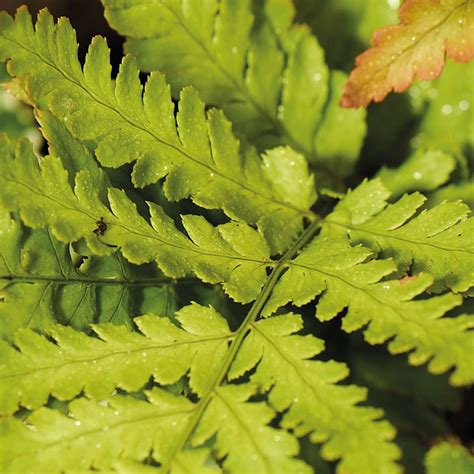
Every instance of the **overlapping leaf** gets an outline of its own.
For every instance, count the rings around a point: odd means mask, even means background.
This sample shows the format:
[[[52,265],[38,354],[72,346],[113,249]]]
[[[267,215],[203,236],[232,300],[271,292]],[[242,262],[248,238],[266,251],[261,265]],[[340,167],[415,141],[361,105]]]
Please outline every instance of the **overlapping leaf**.
[[[374,30],[391,23],[395,23],[397,19],[398,0],[393,1],[367,0],[333,0],[329,2],[322,0],[294,0],[297,12],[297,18],[311,26],[312,30],[316,35],[324,50],[329,66],[347,70],[353,67],[354,57],[368,47]]]
[[[287,431],[266,426],[275,416],[275,412],[265,402],[247,403],[248,399],[255,394],[255,387],[249,383],[243,385],[226,385],[219,387],[214,391],[214,395],[193,437],[193,445],[200,445],[216,434],[215,450],[218,458],[226,458],[223,462],[225,469],[230,472],[256,472],[269,474],[278,473],[309,473],[313,470],[302,461],[292,458],[300,451],[296,438]],[[242,457],[242,452],[248,453]]]
[[[1,395],[0,412],[13,413],[21,405],[31,409],[37,408],[45,404],[50,394],[61,400],[71,399],[83,391],[87,396],[97,400],[109,397],[116,387],[132,392],[140,390],[151,376],[156,382],[166,385],[176,382],[189,371],[190,383],[195,393],[202,395],[214,372],[208,367],[215,367],[226,353],[231,333],[224,319],[211,308],[195,305],[182,308],[175,316],[182,327],[178,327],[167,318],[149,315],[134,319],[142,334],[122,326],[104,325],[94,326],[94,330],[100,338],[94,338],[66,327],[55,326],[48,331],[54,342],[28,329],[20,330],[14,337],[15,348],[5,342],[1,342],[2,366],[0,371]]]
[[[68,246],[57,241],[47,230],[28,231],[4,212],[0,224],[0,294],[2,299],[0,305],[0,334],[10,337],[19,327],[44,328],[54,322],[60,322],[78,329],[87,329],[91,323],[108,322],[130,326],[132,316],[153,299],[154,311],[169,314],[176,306],[176,292],[170,279],[165,277],[155,268],[133,266],[122,260],[118,254],[108,257],[82,256],[73,252]]]
[[[332,461],[342,458],[341,469],[371,469],[378,471],[397,472],[394,462],[399,452],[390,441],[394,435],[393,428],[381,419],[381,411],[355,406],[365,399],[365,391],[357,387],[336,385],[348,375],[344,364],[307,360],[322,352],[323,342],[313,337],[296,335],[302,326],[302,317],[290,314],[255,323],[234,356],[228,357],[237,334],[245,333],[246,325],[236,333],[230,332],[226,322],[214,309],[193,305],[181,309],[176,316],[180,328],[167,319],[149,315],[135,319],[142,334],[112,325],[95,325],[94,330],[99,337],[91,337],[68,328],[57,326],[48,331],[49,339],[30,330],[20,330],[14,340],[14,346],[3,342],[1,349],[3,363],[0,374],[2,392],[1,409],[3,413],[13,413],[19,405],[34,409],[44,405],[50,394],[61,400],[71,399],[82,391],[93,399],[108,398],[116,387],[129,391],[139,390],[151,378],[163,385],[172,384],[187,374],[192,391],[201,398],[192,411],[207,407],[202,417],[195,417],[184,427],[189,436],[196,428],[191,444],[199,446],[217,434],[215,449],[217,458],[226,457],[224,464],[231,471],[257,466],[262,472],[292,472],[304,469],[304,465],[291,459],[298,451],[296,442],[286,431],[276,431],[265,426],[276,416],[273,410],[286,412],[281,428],[292,429],[298,437],[310,432],[314,442],[324,442],[323,456]],[[253,384],[221,386],[218,374],[225,374],[231,363],[229,379],[235,379],[256,366],[256,371],[252,378]],[[270,391],[269,400],[273,409],[263,403],[247,403],[259,387],[262,392]],[[186,440],[177,433],[175,449],[165,463],[169,468],[179,455]],[[378,456],[366,455],[376,445]],[[241,456],[243,450],[250,456]],[[285,384],[292,381],[290,389]],[[239,433],[237,443],[234,433]],[[18,448],[22,453],[27,448]]]
[[[426,108],[421,118],[418,133],[414,139],[415,143],[425,146],[437,147],[459,155],[464,155],[472,160],[472,147],[474,147],[474,138],[472,133],[473,107],[472,88],[470,82],[464,79],[474,76],[474,61],[467,64],[457,64],[449,61],[439,78],[423,88],[421,83],[414,85],[409,91],[411,97],[418,98],[425,98]]]
[[[324,61],[324,55],[317,41],[305,26],[293,25],[294,10],[291,2],[266,1],[261,5],[251,1],[211,0],[203,6],[199,3],[184,3],[171,0],[103,0],[106,16],[112,27],[128,37],[126,48],[138,58],[140,68],[149,71],[157,69],[165,73],[176,97],[183,86],[194,85],[207,103],[222,107],[237,129],[260,147],[264,148],[274,143],[289,144],[313,162],[335,175],[344,176],[349,174],[360,150],[365,133],[364,114],[339,109],[338,104],[345,76],[342,72],[329,73]],[[339,140],[333,136],[342,131],[340,127],[344,127],[345,140]]]
[[[42,408],[29,417],[26,424],[12,418],[2,419],[0,439],[4,448],[0,454],[0,466],[5,473],[30,470],[33,464],[35,470],[59,473],[65,470],[109,470],[114,466],[120,472],[128,466],[135,472],[146,467],[136,462],[151,458],[163,466],[158,472],[182,473],[199,471],[205,473],[220,472],[217,465],[209,462],[210,451],[208,447],[188,448],[175,453],[176,447],[197,405],[182,396],[176,396],[156,388],[146,392],[148,401],[124,396],[115,396],[99,403],[82,398],[70,402],[68,417],[48,408]],[[309,472],[310,468],[302,462],[291,457],[298,452],[298,445],[295,438],[287,432],[267,426],[275,414],[265,403],[249,403],[246,398],[253,393],[253,388],[242,385],[222,387],[218,391],[218,400],[210,405],[201,424],[200,440],[195,439],[194,443],[200,445],[212,433],[219,418],[210,418],[207,414],[216,414],[226,421],[225,426],[219,428],[217,446],[221,453],[228,454],[223,464],[244,473],[246,468],[258,466],[263,474]],[[254,453],[249,457],[241,456],[242,449]],[[254,432],[260,432],[260,439],[253,436]],[[233,433],[241,434],[237,440]],[[144,440],[143,432],[148,433]]]
[[[416,191],[423,192],[427,192],[435,190],[447,182],[451,173],[454,169],[456,165],[456,160],[449,154],[443,151],[435,149],[423,149],[421,148],[416,151],[404,162],[397,168],[391,168],[383,167],[377,175],[380,179],[385,187],[390,191],[392,198],[397,198],[406,193]]]
[[[474,209],[474,181],[471,180],[461,181],[461,182],[445,186],[430,194],[427,203],[430,206],[434,206],[447,201],[457,201],[457,200],[465,202],[469,207],[471,211]]]
[[[462,298],[450,293],[428,299],[415,299],[434,283],[430,275],[421,273],[413,276],[390,280],[388,276],[396,271],[397,267],[392,260],[367,260],[371,252],[362,247],[353,247],[347,242],[323,234],[318,237],[292,261],[287,271],[278,282],[264,310],[265,314],[269,314],[292,300],[298,306],[308,303],[320,295],[315,315],[322,321],[330,320],[347,308],[342,321],[342,328],[349,332],[368,326],[364,331],[365,339],[372,344],[382,343],[390,339],[388,349],[393,353],[409,352],[409,362],[418,365],[429,361],[428,368],[436,374],[455,368],[450,380],[455,384],[469,384],[474,380],[474,368],[470,360],[474,339],[474,318],[467,315],[452,318],[443,316],[451,309],[461,304]]]
[[[470,0],[406,0],[399,10],[400,24],[383,28],[375,32],[372,39],[372,48],[358,56],[356,60],[356,67],[352,72],[346,85],[342,101],[344,107],[365,107],[372,101],[381,102],[390,91],[402,92],[408,88],[416,77],[425,80],[432,80],[440,74],[445,64],[445,56],[459,62],[465,63],[474,58],[474,3]]]
[[[461,445],[455,442],[444,441],[436,445],[430,449],[425,459],[425,465],[427,474],[443,474],[447,472],[455,472],[461,474],[468,474],[474,471],[474,458],[471,453]]]
[[[158,461],[165,460],[174,447],[173,434],[178,437],[193,414],[194,404],[183,397],[173,395],[157,388],[147,392],[148,401],[124,396],[116,396],[105,402],[96,402],[81,398],[69,403],[69,417],[53,409],[42,408],[34,412],[25,423],[13,418],[3,418],[1,422],[1,431],[0,470],[5,473],[28,472],[33,469],[39,472],[61,473],[65,470],[74,470],[87,471],[91,469],[109,470],[118,459],[142,461],[152,453],[154,459]],[[208,450],[196,450],[180,454],[173,461],[170,472],[181,472],[179,469],[203,466],[208,455]]]
[[[427,198],[418,193],[404,196],[394,204],[388,204],[389,192],[378,179],[364,183],[346,196],[326,220],[328,227],[335,226],[343,232],[349,232],[352,243],[362,243],[387,257],[391,257],[406,270],[410,268],[412,273],[426,272],[432,275],[435,280],[431,291],[438,291],[444,288],[449,288],[456,292],[466,291],[474,285],[474,219],[469,217],[470,209],[466,204],[458,201],[442,203],[428,210],[419,211]]]
[[[231,333],[225,320],[211,308],[194,305],[182,309],[177,315],[181,328],[164,318],[146,316],[136,319],[142,335],[111,325],[94,326],[100,340],[66,328],[56,327],[50,333],[55,343],[29,330],[21,331],[15,340],[16,349],[5,344],[1,347],[5,362],[2,372],[2,411],[13,412],[18,402],[31,408],[42,406],[50,393],[61,399],[70,399],[82,390],[95,399],[110,396],[114,386],[131,391],[141,388],[151,375],[160,384],[174,383],[187,373],[192,391],[210,403],[202,418],[194,416],[201,403],[193,403],[184,397],[177,397],[156,388],[146,394],[151,403],[118,396],[96,403],[81,398],[69,404],[69,418],[45,408],[36,411],[28,420],[28,427],[38,435],[33,435],[25,425],[13,419],[5,419],[2,427],[9,449],[0,459],[3,473],[25,469],[34,464],[36,469],[48,468],[48,472],[61,472],[65,469],[109,468],[119,461],[144,460],[152,450],[152,458],[161,463],[163,472],[182,472],[178,469],[194,469],[205,462],[209,454],[207,449],[184,449],[184,444],[197,424],[199,429],[193,439],[193,445],[201,445],[217,432],[216,457],[226,456],[225,465],[237,470],[258,466],[262,472],[311,472],[302,461],[292,459],[299,451],[298,443],[291,433],[266,426],[276,415],[266,403],[246,403],[256,392],[256,386],[216,387],[215,377],[225,364]],[[77,465],[77,458],[84,449],[90,450]],[[144,429],[147,433],[147,443],[139,443]],[[60,456],[67,445],[69,455]],[[243,448],[250,456],[241,457]],[[232,435],[238,432],[238,443]],[[253,435],[260,432],[258,439]]]
[[[20,142],[17,147],[14,142],[5,138],[0,141],[0,148],[3,158],[0,174],[0,203],[10,211],[19,211],[24,222],[30,227],[39,228],[49,227],[56,238],[64,242],[73,242],[84,238],[90,249],[97,254],[109,254],[113,250],[110,246],[119,246],[125,258],[135,265],[155,261],[167,276],[178,278],[193,273],[207,283],[223,283],[224,290],[238,301],[247,302],[256,297],[266,278],[266,267],[271,265],[268,245],[258,232],[243,223],[231,222],[215,228],[202,217],[189,215],[182,218],[182,222],[191,239],[177,229],[174,223],[157,204],[149,203],[150,223],[138,213],[135,205],[124,192],[113,188],[108,189],[109,208],[100,198],[108,193],[105,188],[98,188],[93,176],[87,171],[77,172],[74,191],[70,185],[67,173],[59,159],[54,157],[43,158],[39,164],[28,143]],[[105,230],[98,232],[100,218],[104,221]]]
[[[228,0],[184,3],[172,0],[105,0],[109,19],[130,29],[129,48],[135,48],[141,62],[159,58],[176,94],[182,85],[194,84],[210,106],[221,105],[241,133],[261,147],[287,143],[260,155],[235,139],[222,112],[204,106],[193,89],[184,88],[176,113],[162,75],[153,73],[143,91],[133,59],[126,57],[115,82],[111,80],[107,48],[102,38],[94,39],[83,69],[79,63],[73,31],[64,19],[55,26],[49,14],[43,11],[35,28],[24,9],[14,19],[0,14],[0,60],[8,60],[12,83],[34,107],[52,156],[38,158],[27,144],[0,139],[0,205],[7,210],[0,234],[4,259],[0,264],[9,300],[0,304],[6,318],[25,300],[22,311],[38,310],[30,325],[0,344],[0,409],[5,415],[0,424],[0,471],[5,472],[31,471],[206,472],[309,472],[295,437],[321,444],[322,458],[339,462],[337,472],[395,473],[400,452],[393,441],[395,430],[378,409],[358,404],[364,402],[387,408],[387,418],[398,425],[428,422],[428,433],[438,433],[439,418],[413,408],[399,416],[396,404],[377,397],[380,386],[370,396],[360,387],[338,384],[349,374],[345,364],[318,359],[324,343],[311,335],[301,336],[302,317],[289,313],[258,321],[263,306],[267,316],[288,302],[302,305],[315,299],[318,319],[328,320],[345,310],[342,325],[349,332],[363,327],[369,343],[388,342],[390,352],[408,352],[411,364],[428,362],[431,372],[451,371],[454,385],[474,382],[470,356],[474,343],[473,316],[448,314],[463,298],[451,293],[428,298],[424,291],[467,291],[473,284],[473,229],[466,205],[448,202],[419,213],[425,199],[416,193],[388,206],[388,192],[379,180],[368,182],[346,196],[331,214],[301,233],[303,218],[318,219],[309,209],[315,200],[314,183],[301,152],[337,177],[348,175],[361,143],[364,112],[337,108],[344,75],[327,71],[320,47],[305,27],[293,26],[291,1],[235,2]],[[111,289],[128,292],[135,265],[150,262],[152,278],[160,275],[154,263],[171,279],[195,275],[203,282],[219,283],[238,302],[256,301],[242,324],[240,311],[225,320],[215,309],[194,304],[177,312],[175,320],[149,315],[134,319],[139,331],[109,324],[95,324],[92,336],[50,323],[53,317],[69,324],[79,315],[81,328],[90,321],[104,321],[106,314],[120,314],[119,321],[130,322],[128,296],[117,298]],[[381,171],[381,179],[400,196],[414,186],[429,191],[446,180],[459,153],[458,151],[416,153],[401,170],[402,181],[395,183],[390,170]],[[156,203],[144,203],[158,194],[162,184],[169,200],[191,199],[203,208],[221,209],[235,221],[215,226],[201,216],[168,214]],[[117,172],[104,169],[134,162],[132,180],[136,188],[163,181],[139,193],[130,186],[127,166]],[[450,408],[435,392],[428,401],[438,409]],[[160,312],[161,296],[154,304],[148,296],[143,307]],[[424,165],[434,153],[441,164],[435,171]],[[75,269],[73,248],[88,258]],[[8,212],[16,213],[32,230],[24,231]],[[193,290],[185,297],[203,302],[207,297]],[[291,248],[278,262],[269,256]],[[320,224],[323,232],[311,242]],[[139,393],[117,396],[115,391]]]
[[[366,398],[366,390],[353,386],[341,386],[335,384],[346,377],[348,372],[345,365],[333,361],[325,362],[309,360],[323,350],[323,342],[311,336],[302,337],[294,334],[302,328],[302,320],[298,315],[289,314],[255,322],[252,327],[229,373],[230,378],[235,378],[252,369],[258,363],[256,370],[250,379],[269,391],[269,401],[276,410],[285,413],[281,423],[283,427],[293,429],[297,435],[310,434],[312,442],[324,442],[322,456],[329,460],[343,459],[337,468],[342,472],[398,472],[398,467],[392,462],[399,457],[399,450],[389,441],[396,435],[392,426],[385,421],[380,421],[381,411],[367,407],[358,407],[354,405]],[[371,456],[367,455],[366,446],[371,446]]]
[[[268,174],[262,161],[252,148],[241,147],[231,132],[231,126],[220,110],[212,109],[207,112],[195,91],[189,88],[182,90],[177,121],[174,116],[174,107],[167,84],[161,74],[155,73],[150,76],[144,91],[140,83],[134,60],[129,56],[124,59],[116,81],[112,81],[109,53],[104,39],[97,37],[92,42],[82,71],[78,58],[74,31],[64,17],[54,26],[52,18],[45,9],[39,15],[35,30],[26,9],[20,9],[15,20],[3,12],[0,18],[0,60],[7,60],[10,73],[28,94],[28,98],[37,108],[48,110],[64,122],[74,136],[94,147],[98,159],[104,166],[117,167],[130,162],[136,162],[132,176],[135,185],[142,187],[166,177],[164,189],[168,199],[178,200],[190,197],[202,207],[222,209],[232,218],[258,224],[271,243],[273,252],[280,252],[288,246],[302,227],[303,218],[313,216],[309,210],[315,198],[312,181],[308,178],[304,158],[294,153],[280,153],[278,159],[298,168],[305,177],[300,186],[308,188],[304,195],[310,196],[304,204],[292,202],[291,196],[281,195],[273,184],[275,177]]]

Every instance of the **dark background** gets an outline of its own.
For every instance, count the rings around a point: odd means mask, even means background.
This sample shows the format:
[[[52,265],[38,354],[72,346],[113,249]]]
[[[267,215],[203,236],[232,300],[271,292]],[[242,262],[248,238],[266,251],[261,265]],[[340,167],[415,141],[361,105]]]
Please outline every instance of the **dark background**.
[[[0,10],[5,10],[14,15],[17,8],[22,5],[26,5],[35,18],[37,12],[46,6],[55,18],[62,16],[68,17],[76,31],[80,48],[80,55],[83,57],[92,38],[96,35],[101,35],[106,37],[111,48],[113,65],[116,66],[120,61],[122,54],[122,45],[123,41],[108,25],[103,14],[103,7],[100,0],[0,0]]]

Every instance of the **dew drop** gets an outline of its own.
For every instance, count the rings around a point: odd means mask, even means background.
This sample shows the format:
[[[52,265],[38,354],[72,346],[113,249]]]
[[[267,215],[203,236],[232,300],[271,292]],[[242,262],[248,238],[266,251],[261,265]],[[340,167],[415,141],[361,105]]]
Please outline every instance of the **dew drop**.
[[[238,48],[235,46],[231,48],[233,49],[231,50],[233,55],[236,55],[238,51]]]
[[[322,77],[321,73],[315,73],[313,77],[314,80],[316,81],[320,81]]]
[[[422,173],[418,172],[414,172],[413,174],[413,178],[416,180],[418,180],[422,178]]]
[[[450,104],[446,104],[442,106],[441,111],[443,115],[450,115],[452,113],[453,109],[453,108]]]
[[[79,426],[77,427],[81,426],[81,422],[78,420],[77,420],[74,422],[75,426]]]
[[[118,416],[119,415],[119,411],[117,410],[115,410],[114,413],[115,416]]]
[[[462,111],[467,111],[470,107],[470,105],[468,101],[466,100],[461,100],[463,101],[459,102],[459,109]]]
[[[277,442],[281,441],[281,436],[277,435],[275,436],[274,437],[274,441]]]

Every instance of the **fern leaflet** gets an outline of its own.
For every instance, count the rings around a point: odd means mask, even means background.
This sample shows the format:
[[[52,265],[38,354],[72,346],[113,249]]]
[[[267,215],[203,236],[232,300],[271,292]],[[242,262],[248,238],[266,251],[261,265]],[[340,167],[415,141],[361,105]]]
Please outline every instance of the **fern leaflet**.
[[[239,131],[260,147],[267,148],[275,144],[286,143],[323,169],[341,177],[348,175],[359,153],[366,130],[364,111],[349,111],[338,108],[338,102],[346,77],[344,73],[337,71],[330,73],[324,61],[324,54],[315,37],[302,25],[293,25],[294,9],[290,2],[267,1],[262,7],[247,0],[237,3],[227,0],[214,0],[206,3],[206,7],[187,5],[171,0],[126,0],[103,0],[106,17],[111,25],[121,33],[129,37],[125,48],[138,58],[140,68],[149,71],[158,69],[164,73],[172,85],[175,96],[183,87],[191,85],[197,89],[207,103],[222,107]],[[335,135],[345,134],[345,140],[334,140]],[[305,90],[304,100],[300,91]]]

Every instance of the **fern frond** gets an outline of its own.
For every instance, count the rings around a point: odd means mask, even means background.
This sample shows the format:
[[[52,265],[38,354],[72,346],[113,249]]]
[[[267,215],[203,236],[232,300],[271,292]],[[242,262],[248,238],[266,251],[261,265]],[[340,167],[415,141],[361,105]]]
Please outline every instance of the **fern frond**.
[[[76,332],[70,328],[56,327],[48,331],[50,339],[28,330],[21,330],[14,340],[14,346],[3,343],[1,347],[3,366],[0,373],[2,393],[1,408],[4,413],[13,413],[20,405],[35,409],[47,402],[48,394],[60,399],[71,399],[82,390],[93,399],[107,398],[116,387],[131,391],[141,389],[151,376],[162,385],[172,384],[185,375],[189,377],[191,390],[200,398],[181,434],[176,433],[173,451],[166,460],[158,459],[166,472],[180,456],[189,438],[194,446],[199,446],[217,434],[215,447],[217,459],[226,456],[224,466],[244,472],[250,466],[260,466],[262,472],[293,472],[303,468],[300,462],[291,460],[298,450],[294,440],[287,432],[265,427],[275,416],[274,410],[285,413],[281,426],[299,436],[312,433],[313,442],[324,442],[323,456],[331,460],[343,459],[341,469],[372,469],[376,472],[398,472],[394,461],[398,456],[398,450],[390,441],[395,434],[391,425],[379,419],[382,414],[379,410],[355,406],[365,399],[365,391],[357,387],[336,385],[348,375],[344,364],[308,360],[322,352],[323,342],[313,337],[296,335],[302,326],[301,316],[291,314],[279,316],[255,323],[252,317],[235,332],[230,332],[227,323],[214,309],[193,305],[179,311],[176,318],[182,327],[177,327],[168,319],[151,316],[140,317],[135,320],[142,333],[138,334],[121,327],[109,325],[95,325],[94,330],[100,339]],[[222,385],[226,377],[231,381],[257,366],[250,385]],[[248,399],[256,394],[258,386],[262,392],[270,391],[269,399],[272,409],[263,403],[247,403]],[[375,446],[378,455],[368,455]],[[242,449],[250,455],[242,457]]]
[[[87,396],[97,400],[108,397],[116,387],[133,392],[141,389],[152,375],[155,381],[164,385],[175,383],[189,371],[190,386],[200,396],[209,382],[208,378],[214,374],[211,368],[225,355],[229,341],[232,335],[224,319],[211,308],[194,305],[179,310],[175,317],[182,327],[178,327],[168,319],[149,315],[134,319],[142,334],[134,332],[123,326],[97,325],[92,327],[100,339],[94,338],[69,328],[56,325],[48,331],[54,342],[28,329],[19,330],[12,340],[16,348],[5,342],[1,342],[2,366],[0,378],[2,389],[0,412],[9,414],[14,413],[19,405],[32,409],[38,408],[46,403],[50,394],[61,400],[69,400],[83,391]]]
[[[431,207],[446,201],[462,201],[466,203],[471,211],[474,209],[474,181],[470,180],[463,180],[454,184],[450,184],[435,191],[428,196],[427,206]]]
[[[429,451],[425,458],[425,466],[427,474],[443,474],[446,472],[455,472],[461,474],[468,474],[474,471],[474,456],[469,451],[456,441],[452,440],[448,441],[444,441],[432,447]]]
[[[377,174],[385,187],[390,191],[392,199],[398,198],[404,194],[416,191],[421,192],[429,192],[437,189],[448,181],[450,175],[456,166],[456,161],[452,155],[437,149],[426,149],[420,148],[397,168],[391,168],[383,167]]]
[[[348,371],[345,365],[334,361],[324,362],[311,359],[323,351],[324,343],[315,337],[294,335],[302,329],[302,318],[292,313],[259,321],[252,325],[250,334],[246,338],[229,373],[229,378],[234,379],[257,366],[251,380],[261,386],[263,390],[270,391],[269,402],[279,412],[284,413],[280,426],[293,430],[299,436],[310,434],[312,442],[325,442],[321,454],[327,460],[343,459],[337,468],[342,472],[379,472],[381,465],[385,466],[385,472],[397,472],[397,467],[389,462],[398,458],[399,450],[389,442],[395,435],[393,427],[385,421],[380,421],[383,412],[373,408],[355,406],[366,398],[366,390],[355,386],[343,386],[335,384],[347,377]],[[371,446],[372,454],[367,456],[366,446]]]
[[[55,26],[51,16],[45,9],[40,13],[34,30],[27,8],[20,8],[15,20],[3,12],[0,18],[0,60],[8,60],[8,70],[25,91],[36,108],[50,111],[63,122],[75,137],[92,145],[101,164],[110,167],[118,167],[126,163],[136,162],[132,176],[135,186],[143,187],[166,177],[164,188],[166,196],[172,201],[190,197],[202,207],[223,209],[230,218],[258,224],[277,253],[286,249],[302,228],[303,218],[314,218],[309,209],[315,199],[313,184],[308,175],[306,162],[302,156],[290,151],[278,153],[277,160],[298,168],[305,178],[301,185],[307,188],[305,195],[310,196],[304,205],[276,192],[275,176],[284,179],[278,166],[269,174],[262,160],[252,148],[241,149],[231,130],[231,126],[221,111],[214,109],[205,112],[203,104],[193,89],[187,88],[182,91],[177,120],[175,120],[169,89],[162,75],[154,73],[150,76],[144,91],[139,81],[138,70],[131,55],[125,58],[116,80],[112,82],[109,54],[105,40],[99,37],[94,39],[87,54],[83,71],[77,57],[77,45],[74,31],[63,17]],[[270,155],[265,158],[271,161],[277,158]]]
[[[193,403],[181,396],[175,396],[157,388],[147,392],[148,401],[140,400],[130,396],[115,396],[102,402],[95,402],[82,398],[72,401],[68,407],[69,417],[49,408],[42,408],[34,412],[25,423],[13,418],[3,418],[1,422],[1,434],[0,467],[2,472],[29,472],[33,469],[38,472],[60,473],[66,470],[87,471],[92,468],[101,469],[111,469],[115,460],[119,459],[143,461],[152,451],[154,459],[161,461],[166,458],[173,445],[172,433],[179,433],[191,416],[194,408]],[[207,451],[194,450],[176,458],[171,468],[179,469],[181,463],[189,468],[194,461],[199,467],[206,458]]]
[[[216,434],[215,450],[218,459],[226,458],[223,463],[227,471],[237,472],[282,473],[311,473],[312,469],[302,461],[291,458],[299,452],[299,447],[295,437],[287,431],[266,426],[275,417],[275,413],[265,402],[247,403],[248,399],[255,394],[255,388],[251,383],[241,385],[224,385],[219,387],[214,391],[214,395],[200,422],[192,440],[192,445],[201,445]],[[242,452],[246,452],[248,456],[242,456]]]
[[[246,402],[254,392],[253,386],[241,385],[220,387],[216,392],[216,397],[207,410],[200,425],[201,429],[192,442],[199,448],[188,448],[172,456],[176,441],[193,415],[196,405],[182,396],[176,396],[157,388],[145,392],[149,401],[117,395],[101,402],[95,402],[82,398],[72,401],[68,407],[68,417],[48,408],[42,408],[26,419],[26,424],[12,418],[5,418],[0,424],[3,450],[0,459],[1,472],[28,472],[33,465],[35,470],[56,473],[70,470],[109,469],[117,464],[123,468],[124,463],[135,467],[134,461],[144,461],[149,455],[163,466],[159,472],[220,472],[207,462],[210,453],[210,449],[201,445],[217,430],[217,459],[227,455],[223,466],[242,472],[257,466],[263,474],[310,473],[311,469],[302,461],[291,458],[299,451],[296,439],[288,432],[267,426],[274,416],[273,410],[264,403]],[[240,455],[244,452],[249,453],[249,457]],[[147,433],[145,442],[143,432]],[[67,455],[62,454],[66,449]]]
[[[440,148],[456,154],[463,168],[462,178],[469,180],[472,176],[473,159],[471,150],[474,145],[474,138],[472,132],[472,88],[469,81],[465,81],[464,77],[472,77],[474,73],[474,61],[463,64],[457,64],[453,62],[447,62],[441,76],[430,84],[430,91],[434,90],[434,96],[426,101],[427,108],[421,119],[416,140],[420,145]]]
[[[395,261],[405,269],[411,268],[412,273],[427,272],[435,278],[431,291],[439,291],[445,288],[449,288],[456,292],[464,292],[474,285],[474,219],[469,217],[470,208],[462,202],[445,202],[416,214],[427,198],[418,193],[406,195],[394,204],[388,205],[389,192],[379,180],[373,180],[364,183],[346,196],[325,221],[328,227],[335,226],[348,231],[352,242],[366,245],[385,257],[393,257]]]
[[[270,258],[268,245],[259,233],[243,223],[231,222],[215,228],[202,217],[189,215],[181,217],[183,224],[191,239],[179,231],[173,222],[157,204],[149,203],[150,223],[139,214],[135,205],[124,192],[114,188],[99,188],[87,170],[77,173],[73,191],[68,179],[68,175],[59,158],[48,156],[39,161],[26,142],[15,143],[5,137],[0,142],[0,148],[3,158],[2,169],[0,173],[0,203],[10,211],[19,211],[24,223],[33,228],[50,227],[54,236],[61,241],[70,243],[84,238],[90,250],[97,254],[111,254],[113,246],[119,246],[125,258],[132,263],[139,264],[155,261],[167,276],[177,278],[194,273],[206,283],[223,283],[223,289],[237,301],[248,302],[256,298],[266,279],[266,267],[274,265]],[[96,230],[101,218],[106,228],[102,233]],[[107,193],[111,209],[99,198]]]
[[[330,73],[325,63],[322,49],[307,27],[293,24],[295,12],[291,2],[266,1],[263,6],[249,0],[237,2],[224,0],[208,2],[206,6],[185,4],[171,0],[126,0],[103,0],[106,17],[112,27],[129,38],[125,48],[137,57],[140,68],[147,71],[159,70],[166,74],[176,97],[183,87],[191,85],[197,89],[207,103],[221,107],[239,131],[260,147],[266,148],[275,142],[288,144],[306,156],[308,160],[338,176],[345,176],[350,173],[359,153],[366,130],[364,112],[350,114],[337,106],[346,77],[344,73],[337,71]],[[344,133],[345,140],[332,140],[337,133]]]
[[[474,332],[468,330],[474,327],[474,319],[466,315],[453,318],[443,316],[451,309],[461,304],[462,296],[449,293],[427,299],[414,299],[433,285],[434,279],[428,274],[421,273],[413,276],[390,280],[386,278],[398,270],[393,260],[368,260],[372,252],[362,247],[352,247],[348,241],[327,236],[323,233],[319,236],[291,262],[287,271],[278,282],[264,309],[264,314],[272,314],[275,310],[292,301],[298,306],[305,304],[322,295],[317,304],[316,316],[322,321],[330,320],[347,307],[347,312],[342,321],[342,328],[349,332],[368,326],[364,331],[365,339],[372,344],[379,344],[391,339],[388,345],[389,351],[396,354],[410,351],[409,362],[416,365],[429,361],[428,369],[437,374],[454,367],[451,382],[458,385],[471,383],[474,379],[474,368],[469,359],[474,342]],[[369,200],[367,206],[373,206]]]
[[[0,297],[0,334],[4,337],[11,336],[19,327],[45,328],[55,321],[83,330],[88,328],[91,323],[109,322],[131,326],[131,318],[153,298],[155,310],[165,315],[176,307],[176,294],[172,287],[177,285],[154,268],[136,267],[127,263],[117,254],[107,257],[83,256],[75,253],[66,245],[57,241],[48,230],[26,230],[6,212],[0,212]]]

